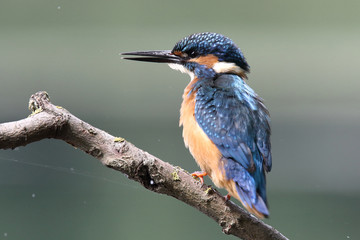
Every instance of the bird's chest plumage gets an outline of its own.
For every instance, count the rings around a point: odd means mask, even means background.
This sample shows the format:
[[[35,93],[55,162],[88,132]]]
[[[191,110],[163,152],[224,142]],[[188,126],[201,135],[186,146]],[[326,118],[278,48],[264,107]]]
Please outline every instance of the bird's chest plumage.
[[[222,164],[220,160],[222,155],[216,146],[209,138],[201,128],[197,122],[195,118],[196,90],[191,92],[193,84],[198,80],[196,79],[192,80],[186,88],[183,95],[183,101],[181,106],[180,115],[180,126],[183,125],[183,136],[186,147],[188,147],[191,153],[202,170],[206,172],[212,179],[215,184],[219,187],[223,187],[226,181],[225,176],[223,173],[223,167],[220,165]]]

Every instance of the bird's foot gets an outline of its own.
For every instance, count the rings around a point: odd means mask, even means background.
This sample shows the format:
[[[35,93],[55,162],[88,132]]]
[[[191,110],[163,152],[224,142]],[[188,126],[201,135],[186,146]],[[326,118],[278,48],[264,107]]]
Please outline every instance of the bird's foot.
[[[224,196],[225,201],[229,201],[231,197],[230,194],[226,194],[228,195]]]
[[[195,171],[197,172],[193,172],[191,175],[195,178],[199,178],[202,184],[204,183],[203,177],[207,175],[207,173],[205,172]]]

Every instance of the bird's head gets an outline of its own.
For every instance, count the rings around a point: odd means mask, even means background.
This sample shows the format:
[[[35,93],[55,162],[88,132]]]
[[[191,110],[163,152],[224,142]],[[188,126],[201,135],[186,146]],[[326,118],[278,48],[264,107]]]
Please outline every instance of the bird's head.
[[[164,63],[168,63],[171,68],[185,72],[191,76],[204,77],[209,77],[224,73],[236,74],[243,78],[246,78],[246,73],[249,72],[249,67],[240,49],[234,44],[232,40],[220,34],[206,32],[204,33],[196,33],[184,38],[178,42],[177,42],[172,50],[160,51],[146,51],[122,53],[122,55],[131,55],[137,57],[126,57],[123,59],[142,61]]]

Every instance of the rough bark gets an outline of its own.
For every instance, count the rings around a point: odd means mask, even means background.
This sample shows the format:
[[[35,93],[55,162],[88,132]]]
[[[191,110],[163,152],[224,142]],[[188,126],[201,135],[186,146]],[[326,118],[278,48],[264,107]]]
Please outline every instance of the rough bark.
[[[125,174],[130,178],[140,183],[146,188],[155,192],[171,196],[192,206],[213,219],[220,225],[224,233],[233,235],[243,239],[270,239],[283,240],[287,238],[278,231],[250,214],[230,201],[226,201],[214,188],[203,185],[192,177],[187,171],[163,161],[136,147],[125,139],[113,136],[81,120],[63,108],[51,104],[47,92],[38,92],[30,97],[29,108],[32,112],[30,116],[22,120],[0,124],[0,149],[14,148],[47,138],[60,139],[100,160],[102,164]]]

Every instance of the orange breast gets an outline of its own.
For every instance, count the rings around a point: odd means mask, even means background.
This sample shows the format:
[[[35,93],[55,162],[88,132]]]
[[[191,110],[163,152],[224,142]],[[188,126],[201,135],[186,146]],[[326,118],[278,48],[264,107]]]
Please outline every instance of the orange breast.
[[[220,187],[224,187],[228,189],[233,183],[227,180],[220,160],[222,155],[216,146],[208,137],[198,124],[195,118],[195,96],[196,92],[192,92],[189,96],[189,93],[192,85],[199,79],[196,78],[189,83],[189,84],[185,89],[183,96],[183,101],[181,106],[180,115],[180,126],[183,125],[183,136],[186,147],[188,147],[192,155],[195,159],[200,168],[208,174],[216,186]]]

